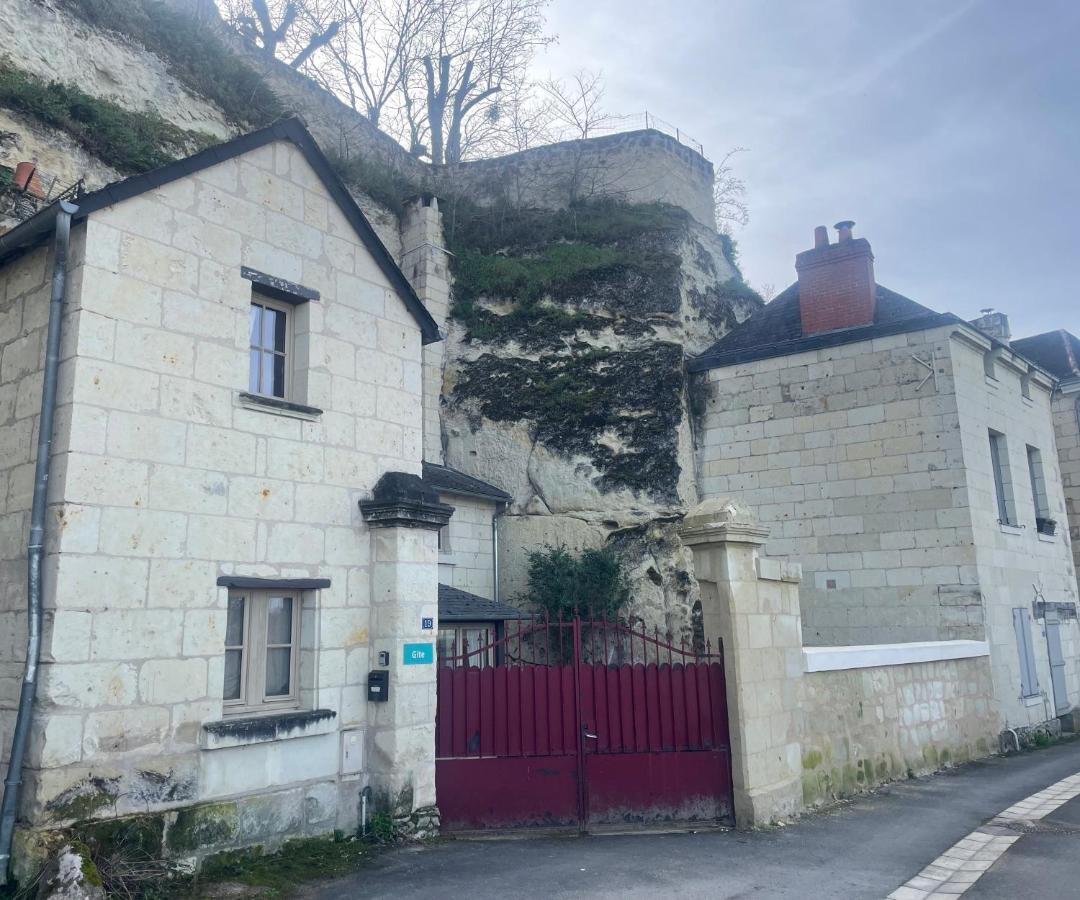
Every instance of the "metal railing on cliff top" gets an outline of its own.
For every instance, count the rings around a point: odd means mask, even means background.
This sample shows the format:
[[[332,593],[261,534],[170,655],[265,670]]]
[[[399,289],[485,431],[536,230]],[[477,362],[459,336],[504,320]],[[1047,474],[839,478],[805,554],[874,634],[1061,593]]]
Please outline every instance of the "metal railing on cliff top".
[[[656,130],[675,138],[678,143],[685,145],[704,157],[703,144],[676,126],[647,111],[643,112],[625,115],[607,115],[596,125],[590,128],[590,136],[594,136],[646,129]]]

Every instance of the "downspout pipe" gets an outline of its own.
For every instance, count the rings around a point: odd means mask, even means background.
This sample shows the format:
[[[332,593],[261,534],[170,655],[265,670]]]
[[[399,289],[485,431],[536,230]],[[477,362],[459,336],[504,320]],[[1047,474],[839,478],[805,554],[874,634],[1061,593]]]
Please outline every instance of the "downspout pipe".
[[[25,753],[32,721],[41,645],[43,594],[42,576],[47,495],[55,417],[63,313],[67,282],[68,252],[72,217],[78,210],[76,205],[60,201],[56,214],[53,264],[46,350],[30,528],[27,550],[28,568],[28,638],[24,672],[0,815],[0,884],[7,884]]]

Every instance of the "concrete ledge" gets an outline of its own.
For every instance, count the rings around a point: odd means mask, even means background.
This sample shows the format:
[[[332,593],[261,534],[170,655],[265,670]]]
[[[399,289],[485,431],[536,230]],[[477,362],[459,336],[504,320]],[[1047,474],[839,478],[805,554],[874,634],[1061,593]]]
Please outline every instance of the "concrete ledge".
[[[989,647],[986,641],[960,640],[869,645],[804,647],[803,652],[806,672],[838,671],[852,669],[911,664],[989,656]]]

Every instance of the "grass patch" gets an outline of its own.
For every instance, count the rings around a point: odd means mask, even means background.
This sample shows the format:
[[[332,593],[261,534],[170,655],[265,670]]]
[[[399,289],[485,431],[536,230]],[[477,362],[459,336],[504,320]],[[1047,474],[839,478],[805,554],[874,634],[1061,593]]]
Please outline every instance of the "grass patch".
[[[678,305],[678,258],[673,246],[688,224],[684,211],[662,204],[627,204],[610,200],[592,201],[561,210],[522,209],[501,205],[483,208],[457,198],[447,205],[447,236],[455,281],[451,316],[466,326],[466,339],[492,343],[514,339],[527,347],[556,346],[580,329],[594,333],[622,318],[624,327],[641,333],[647,315],[659,311],[674,312]],[[497,315],[484,307],[484,300],[508,304],[508,309]]]
[[[66,9],[94,27],[119,33],[128,37],[159,57],[173,75],[195,94],[212,101],[233,124],[266,125],[287,114],[288,110],[255,70],[228,48],[213,30],[200,22],[192,15],[155,0],[61,0]]]
[[[365,155],[354,155],[346,159],[332,152],[328,157],[330,165],[345,184],[363,191],[375,201],[401,218],[406,213],[406,201],[420,194],[420,188],[393,168],[378,160]]]
[[[112,102],[91,96],[73,85],[45,81],[5,63],[0,63],[0,105],[20,112],[44,124],[66,132],[90,153],[125,174],[136,174],[156,168],[216,143],[216,138],[204,133],[188,131],[171,124],[155,114],[129,111]]]
[[[235,882],[259,889],[259,896],[271,898],[288,896],[300,882],[345,876],[360,870],[377,852],[371,845],[357,839],[310,838],[289,841],[276,853],[264,853],[260,847],[217,854],[205,860],[198,876],[189,883],[172,891],[172,897],[198,897],[201,885],[211,882]]]

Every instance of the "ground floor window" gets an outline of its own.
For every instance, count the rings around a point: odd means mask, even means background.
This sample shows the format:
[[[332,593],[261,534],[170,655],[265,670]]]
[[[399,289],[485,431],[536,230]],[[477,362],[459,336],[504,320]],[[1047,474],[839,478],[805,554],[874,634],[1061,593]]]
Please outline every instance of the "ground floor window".
[[[450,625],[440,625],[438,640],[439,665],[456,667],[467,666],[480,667],[494,665],[494,656],[492,644],[496,637],[495,630],[491,623],[457,623]],[[468,653],[467,664],[465,658]]]
[[[281,711],[297,707],[299,700],[297,677],[301,599],[298,592],[271,590],[234,590],[229,592],[225,643],[224,710],[227,715],[234,715]]]

